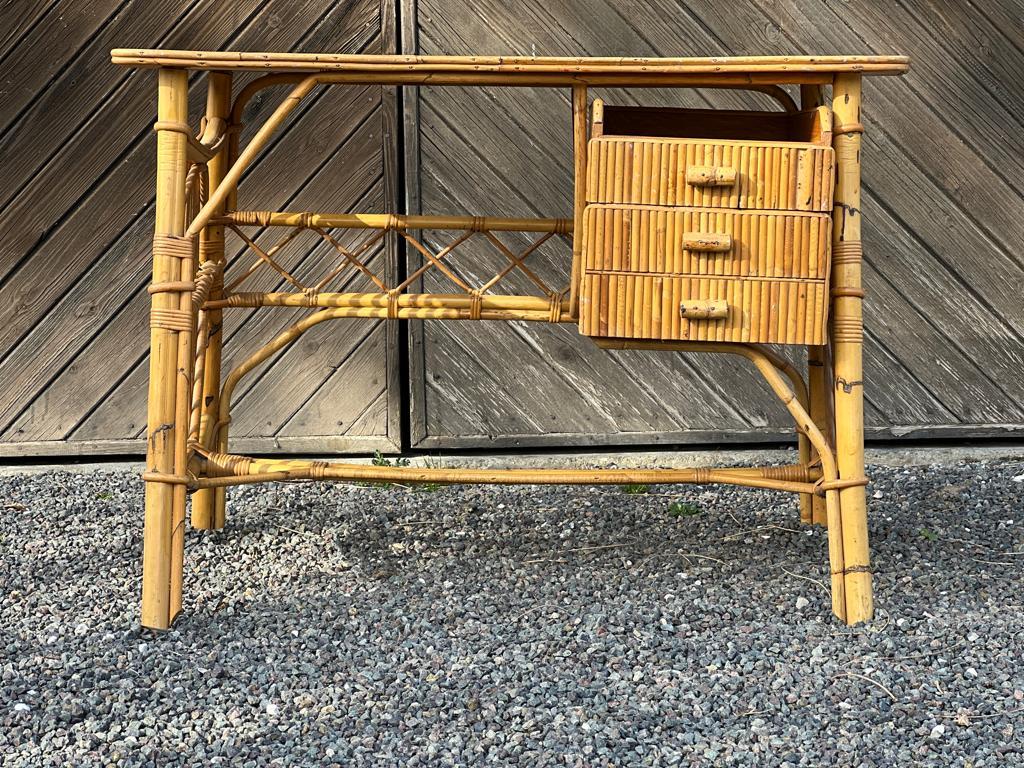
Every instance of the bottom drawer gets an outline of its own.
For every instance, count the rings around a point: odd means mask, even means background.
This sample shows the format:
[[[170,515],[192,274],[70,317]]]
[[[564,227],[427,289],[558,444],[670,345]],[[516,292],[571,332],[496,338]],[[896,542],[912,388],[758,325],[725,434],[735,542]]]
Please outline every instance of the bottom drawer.
[[[580,296],[580,332],[588,336],[645,339],[819,345],[825,343],[827,310],[825,281],[806,279],[771,280],[752,278],[716,278],[624,273],[588,272],[583,277]],[[707,306],[714,306],[715,318],[699,317],[706,314]]]

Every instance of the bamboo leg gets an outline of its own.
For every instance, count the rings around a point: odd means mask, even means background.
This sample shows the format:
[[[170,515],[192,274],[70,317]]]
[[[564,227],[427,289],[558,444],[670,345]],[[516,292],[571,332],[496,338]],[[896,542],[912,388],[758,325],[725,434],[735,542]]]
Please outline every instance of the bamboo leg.
[[[831,398],[827,348],[823,346],[808,346],[807,350],[808,368],[809,409],[813,421],[832,446],[833,440]],[[801,513],[801,522],[827,526],[826,499],[816,495],[802,495],[800,503]],[[822,85],[800,85],[800,105],[803,110],[815,109],[825,103]],[[817,452],[811,449],[811,461],[818,459]]]
[[[213,309],[208,312],[210,332],[203,371],[203,393],[201,409],[201,436],[208,434],[208,430],[217,419],[222,349],[222,309]],[[193,496],[191,521],[194,528],[207,530],[223,528],[225,519],[224,489],[198,489]],[[231,75],[227,73],[210,72],[207,101],[207,118],[228,118],[231,106]],[[200,244],[200,261],[224,261],[224,225],[208,225],[202,230]],[[237,142],[237,131],[232,131],[228,135],[225,147],[208,162],[209,186],[215,189],[222,180],[226,169],[233,161],[232,150]],[[210,292],[210,300],[223,299],[223,273],[220,273]],[[214,215],[223,215],[223,209],[217,209]]]
[[[578,284],[582,270],[583,232],[583,219],[586,202],[587,138],[587,86],[578,84],[572,88],[572,98],[574,165],[574,225],[572,243],[572,258],[570,284],[570,314],[574,319],[578,318]]]
[[[830,445],[834,445],[834,417],[832,403],[831,380],[831,359],[828,346],[811,346],[807,348],[808,360],[808,379],[810,415]],[[811,497],[811,519],[807,521],[817,525],[828,526],[828,521],[825,500],[816,495]],[[818,459],[817,452],[812,450],[811,461]]]
[[[841,480],[862,478],[864,474],[863,415],[862,324],[860,193],[860,158],[862,125],[860,119],[861,76],[857,74],[838,74],[835,79],[833,89],[834,138],[837,166],[833,229],[832,314],[832,340],[834,347],[834,392],[837,466]],[[846,595],[846,623],[852,624],[871,619],[873,614],[872,583],[869,558],[865,487],[855,486],[841,489],[839,495],[844,560],[843,571]]]
[[[153,282],[157,284],[179,282],[181,265],[173,250],[163,244],[162,237],[182,236],[185,226],[186,136],[173,128],[187,121],[187,74],[184,70],[160,69],[158,75],[158,120],[164,127],[157,131],[157,180],[153,264]],[[141,622],[145,627],[167,629],[180,607],[180,603],[172,598],[172,583],[180,584],[181,562],[173,556],[175,484],[150,478],[146,481]],[[148,414],[147,469],[150,473],[173,475],[175,468],[175,436],[178,348],[180,331],[151,319],[151,345]],[[152,293],[153,317],[173,315],[180,307],[179,294],[171,290]]]

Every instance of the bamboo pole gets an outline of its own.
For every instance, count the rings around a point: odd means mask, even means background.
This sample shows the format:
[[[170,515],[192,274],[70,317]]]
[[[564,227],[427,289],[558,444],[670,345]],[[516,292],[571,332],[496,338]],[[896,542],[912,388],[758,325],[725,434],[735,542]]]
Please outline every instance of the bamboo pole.
[[[360,229],[391,229],[407,231],[420,229],[482,231],[501,231],[567,234],[573,232],[573,220],[561,218],[524,218],[428,215],[314,213],[306,212],[234,211],[212,218],[213,222],[265,227],[271,226],[317,228],[326,229],[337,228]]]
[[[861,76],[856,74],[841,74],[834,79],[832,107],[834,115],[833,144],[836,154],[837,169],[833,229],[833,309],[834,391],[837,464],[841,478],[850,479],[864,477],[861,255],[860,195],[861,107]],[[847,623],[852,624],[871,619],[873,614],[872,583],[869,560],[865,489],[862,485],[843,489],[840,493],[840,506],[844,561],[841,573],[845,578]]]
[[[313,294],[299,293],[270,292],[266,293],[236,293],[229,297],[207,302],[207,307],[223,308],[228,307],[257,307],[266,306],[311,307],[387,308],[392,305],[392,298],[389,293],[339,293],[325,292]],[[476,297],[465,294],[400,294],[394,298],[394,305],[399,308],[469,310],[478,305],[481,310],[500,310],[534,312],[545,312],[550,321],[551,299],[534,296],[518,295],[483,295]],[[568,302],[562,299],[559,303],[563,322],[571,321],[568,312]]]
[[[582,271],[583,245],[583,220],[586,203],[587,153],[588,149],[587,138],[587,86],[578,84],[572,88],[572,121],[574,172],[573,203],[574,210],[573,225],[572,255],[569,300],[569,313],[572,318],[579,318],[579,282]]]
[[[827,345],[812,345],[807,347],[809,401],[811,418],[822,432],[828,442],[833,445],[834,435],[830,380],[830,359]],[[801,522],[827,526],[827,515],[823,498],[816,496],[801,496]],[[801,109],[808,110],[817,108],[825,104],[825,94],[821,85],[804,85],[800,87]],[[810,459],[816,458],[816,451]]]
[[[217,419],[222,349],[222,309],[208,306],[206,312],[210,331],[203,367],[202,394],[200,420],[200,442],[209,430],[209,424]],[[208,82],[207,105],[207,120],[227,119],[230,114],[232,79],[231,73],[210,72]],[[219,492],[215,489],[202,489],[193,494],[191,520],[192,526],[197,529],[211,530],[218,527],[217,498]],[[202,230],[200,244],[200,261],[225,262],[224,237],[224,225],[212,223]],[[230,145],[237,132],[233,131],[228,136],[228,141],[208,163],[209,184],[212,189],[220,185],[229,162]],[[210,301],[216,301],[223,297],[223,270],[219,270],[210,292]],[[223,527],[223,514],[218,521]]]
[[[815,489],[816,473],[803,465],[789,465],[778,467],[731,468],[628,469],[486,469],[429,467],[399,467],[270,458],[263,459],[216,453],[201,457],[196,463],[202,475],[192,482],[196,487],[203,488],[271,481],[322,480],[458,484],[586,484],[601,485],[642,484],[706,484],[715,483],[793,492],[810,492]]]
[[[187,125],[187,73],[183,70],[161,69],[158,74],[158,124],[157,139],[156,198],[154,236],[153,282],[157,284],[181,282],[179,259],[160,242],[165,236],[180,237],[185,229],[185,189],[187,137],[174,126]],[[144,626],[156,629],[167,629],[180,607],[172,602],[171,583],[180,583],[182,563],[173,558],[175,484],[148,479],[145,486],[145,514],[141,621]],[[147,425],[147,471],[168,475],[175,474],[176,393],[179,331],[151,321],[150,342],[149,398]],[[178,311],[180,305],[178,293],[170,290],[152,293],[153,317]]]

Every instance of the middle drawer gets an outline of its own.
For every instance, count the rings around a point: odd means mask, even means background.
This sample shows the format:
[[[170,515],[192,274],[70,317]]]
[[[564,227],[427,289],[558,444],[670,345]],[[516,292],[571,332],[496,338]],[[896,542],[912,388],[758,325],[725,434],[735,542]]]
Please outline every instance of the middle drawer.
[[[827,279],[831,238],[830,215],[820,213],[745,211],[721,209],[591,204],[584,210],[584,271],[604,271],[694,275],[709,275]]]

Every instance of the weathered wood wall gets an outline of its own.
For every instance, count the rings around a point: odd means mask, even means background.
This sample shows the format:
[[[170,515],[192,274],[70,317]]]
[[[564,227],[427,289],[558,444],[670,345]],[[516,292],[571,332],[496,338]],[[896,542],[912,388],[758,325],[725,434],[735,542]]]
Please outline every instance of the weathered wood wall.
[[[395,10],[390,0],[244,0],[56,2],[8,2],[0,13],[4,21],[0,45],[0,163],[5,181],[0,197],[0,455],[139,452],[144,447],[147,335],[149,244],[152,235],[155,79],[153,72],[129,72],[109,64],[109,49],[122,46],[215,49],[289,49],[376,53],[395,51]],[[319,327],[242,382],[232,433],[245,450],[390,450],[399,444],[397,329],[378,321],[351,321],[347,326]],[[266,162],[258,163],[240,184],[240,205],[297,209],[327,202],[334,209],[388,210],[395,195],[394,93],[377,88],[341,89],[305,103],[278,134]],[[225,313],[225,364],[230,367],[296,319],[297,311],[278,310],[259,314],[236,311]],[[293,245],[283,260],[303,274],[324,271],[339,258],[311,237]],[[270,90],[249,105],[243,143],[276,105],[281,91]],[[189,107],[196,126],[204,104],[205,81],[197,78]],[[235,271],[252,263],[234,241]],[[264,273],[253,285],[271,286],[276,282]],[[382,250],[374,259],[394,259]]]
[[[828,0],[755,0],[730,4],[706,0],[543,0],[407,0],[403,25],[405,50],[427,54],[686,55],[793,53],[900,53],[912,56],[912,72],[905,78],[870,78],[865,89],[865,229],[867,306],[866,409],[870,435],[891,437],[1024,435],[1024,160],[1019,139],[1024,125],[1024,5],[1013,0],[978,3],[907,0],[893,3]],[[414,445],[432,448],[509,445],[608,444],[757,439],[787,429],[785,412],[766,401],[764,387],[737,363],[714,357],[611,354],[598,351],[570,329],[523,324],[427,325],[414,330],[411,364],[415,410],[411,429]],[[410,132],[407,160],[420,184],[410,190],[411,206],[436,211],[463,209],[482,214],[565,216],[571,212],[568,94],[504,89],[470,92],[424,87]],[[739,106],[768,104],[757,97],[725,92],[690,94],[636,91],[600,94],[610,103]],[[565,248],[541,254],[544,275],[568,275],[568,254]]]
[[[522,0],[405,0],[399,14],[392,0],[231,0],[113,0],[36,2],[9,0],[0,5],[0,169],[0,455],[139,452],[144,418],[148,253],[152,224],[154,75],[110,67],[108,49],[120,46],[382,52],[400,48],[425,53],[700,55],[759,53],[905,53],[914,57],[910,76],[867,81],[864,202],[868,300],[867,413],[874,437],[1024,435],[1024,157],[1019,148],[1024,118],[1024,3],[1014,0],[981,3],[773,0],[721,4],[710,0]],[[395,449],[403,443],[401,414],[411,410],[405,444],[423,448],[745,441],[789,433],[784,414],[742,365],[724,358],[604,353],[567,327],[488,323],[413,324],[407,339],[394,324],[370,321],[321,326],[243,383],[233,432],[241,450],[332,451]],[[567,216],[570,206],[568,93],[427,88],[408,92],[398,106],[393,91],[336,88],[304,104],[275,139],[274,151],[244,179],[240,203],[260,207],[387,211],[405,199],[411,211]],[[227,363],[238,360],[294,319],[297,311],[228,312]],[[601,93],[610,102],[731,106],[768,105],[762,97],[731,93]],[[532,258],[546,280],[565,281],[569,268],[567,244],[551,243]],[[331,262],[330,250],[308,239],[290,252],[305,274]],[[459,261],[470,274],[501,262],[499,254],[477,246]],[[250,107],[244,140],[277,102],[272,90]],[[399,347],[409,343],[409,382],[399,381]],[[398,189],[397,152],[404,152],[406,188]],[[199,114],[202,84],[197,81],[191,109]],[[391,249],[374,256],[396,270]],[[405,121],[405,144],[399,148],[396,120]]]

